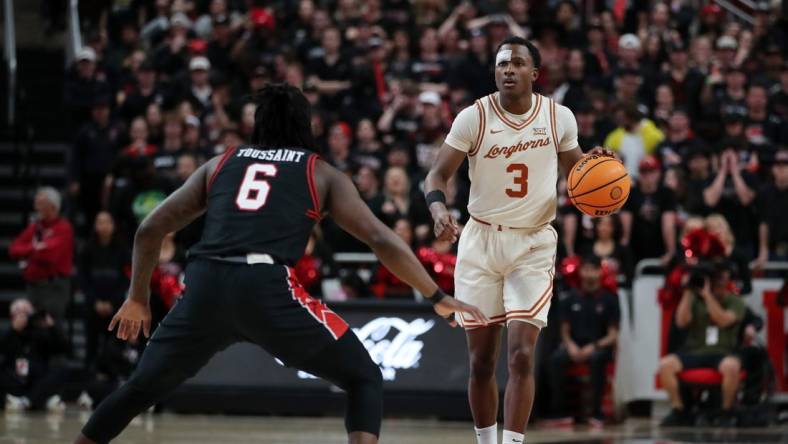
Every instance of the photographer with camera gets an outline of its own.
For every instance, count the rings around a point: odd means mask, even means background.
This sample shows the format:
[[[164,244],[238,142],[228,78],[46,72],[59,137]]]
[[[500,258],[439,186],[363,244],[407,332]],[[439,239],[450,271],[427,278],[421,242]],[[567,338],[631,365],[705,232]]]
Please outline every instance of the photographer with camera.
[[[732,291],[730,268],[724,263],[718,263],[711,266],[699,264],[691,272],[675,314],[674,320],[677,327],[686,332],[686,338],[680,351],[663,356],[659,366],[659,377],[663,388],[667,391],[673,411],[662,421],[662,426],[692,425],[693,419],[692,414],[686,410],[680,394],[678,375],[682,370],[696,368],[715,368],[722,374],[722,410],[717,417],[717,423],[722,426],[730,426],[736,424],[736,416],[733,411],[733,406],[739,386],[741,359],[736,353],[741,323],[746,309],[744,301]]]
[[[51,411],[62,411],[66,406],[55,392],[61,387],[64,380],[64,373],[52,365],[52,358],[64,352],[66,347],[65,340],[51,315],[45,311],[34,312],[33,305],[26,299],[17,299],[10,305],[11,328],[0,337],[0,393],[5,394],[6,411],[18,411],[45,407]]]

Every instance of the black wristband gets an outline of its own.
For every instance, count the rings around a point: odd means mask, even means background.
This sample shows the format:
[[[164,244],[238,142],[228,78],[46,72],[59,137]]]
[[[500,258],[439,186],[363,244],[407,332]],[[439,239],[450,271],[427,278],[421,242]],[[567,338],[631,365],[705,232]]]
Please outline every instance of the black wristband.
[[[433,294],[433,295],[428,298],[430,302],[434,305],[438,303],[446,297],[448,297],[439,287]]]
[[[446,203],[446,197],[444,193],[440,190],[433,190],[426,194],[426,200],[428,207],[433,203],[436,202]]]

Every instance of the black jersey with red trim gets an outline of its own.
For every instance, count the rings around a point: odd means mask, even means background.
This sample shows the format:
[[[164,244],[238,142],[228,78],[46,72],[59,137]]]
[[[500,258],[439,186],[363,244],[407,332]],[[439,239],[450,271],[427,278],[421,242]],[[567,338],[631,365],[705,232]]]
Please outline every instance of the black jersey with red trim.
[[[190,251],[190,256],[241,256],[251,253],[268,254],[281,263],[292,265],[303,255],[313,226],[320,217],[319,201],[313,179],[315,162],[318,156],[307,150],[296,148],[278,148],[272,149],[247,145],[243,145],[225,152],[208,183],[207,209],[203,233],[200,241]]]

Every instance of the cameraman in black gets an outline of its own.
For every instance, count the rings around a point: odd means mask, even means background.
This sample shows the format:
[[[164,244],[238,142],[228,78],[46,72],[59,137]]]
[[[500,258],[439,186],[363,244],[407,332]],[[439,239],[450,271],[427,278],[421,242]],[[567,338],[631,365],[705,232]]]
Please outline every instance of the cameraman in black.
[[[61,411],[65,406],[56,393],[64,381],[64,373],[52,366],[52,359],[66,350],[66,343],[52,316],[44,311],[34,312],[32,304],[27,299],[17,299],[10,306],[11,328],[0,337],[0,392],[6,395],[6,410],[20,410],[46,408],[52,411]]]
[[[716,368],[722,375],[722,410],[717,418],[718,424],[724,426],[736,425],[736,417],[733,411],[733,406],[739,386],[739,375],[741,368],[741,359],[736,353],[741,323],[746,310],[744,301],[732,291],[730,268],[724,263],[718,263],[710,267],[703,264],[697,266],[691,273],[675,314],[675,324],[680,329],[685,330],[686,336],[683,347],[676,353],[668,354],[661,359],[659,367],[659,377],[663,388],[667,391],[673,410],[662,422],[662,426],[692,425],[692,415],[685,410],[680,394],[678,375],[683,369],[700,368]]]
[[[97,356],[90,371],[83,375],[84,392],[80,397],[79,403],[85,407],[91,407],[100,403],[113,391],[129,378],[130,374],[134,371],[144,348],[144,344],[140,343],[137,338],[127,341],[120,340],[113,336],[109,336],[99,347]]]

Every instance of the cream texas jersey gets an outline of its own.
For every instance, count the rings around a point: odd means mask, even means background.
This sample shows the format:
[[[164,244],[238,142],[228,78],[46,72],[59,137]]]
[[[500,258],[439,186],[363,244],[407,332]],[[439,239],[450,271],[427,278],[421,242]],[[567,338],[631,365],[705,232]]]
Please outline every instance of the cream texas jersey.
[[[469,173],[471,185],[468,209],[472,216],[488,223],[520,228],[540,227],[553,220],[556,212],[558,165],[557,153],[577,148],[577,124],[570,110],[548,98],[537,94],[532,95],[532,108],[522,116],[504,111],[497,92],[480,99],[459,113],[446,139],[448,145],[467,154],[469,159]]]

